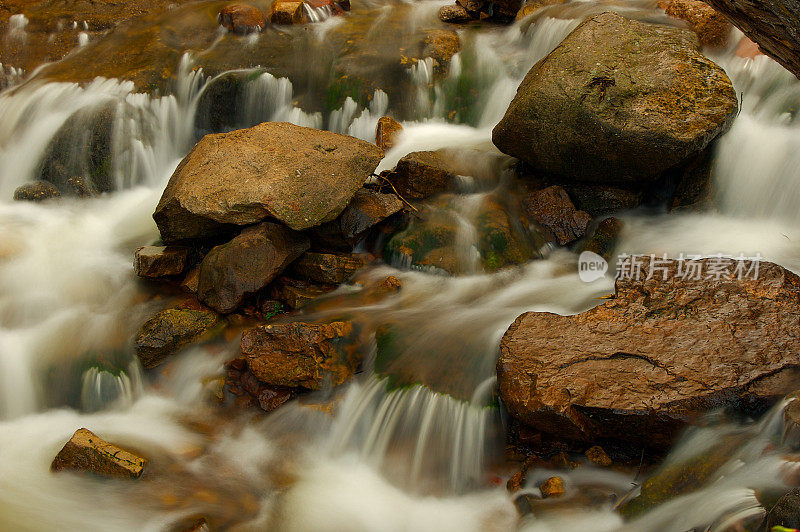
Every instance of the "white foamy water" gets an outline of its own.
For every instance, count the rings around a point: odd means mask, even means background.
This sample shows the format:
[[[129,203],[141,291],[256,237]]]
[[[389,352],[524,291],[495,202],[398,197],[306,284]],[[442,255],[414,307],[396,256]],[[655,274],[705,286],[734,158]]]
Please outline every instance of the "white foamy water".
[[[613,288],[610,278],[587,285],[576,276],[574,255],[561,251],[539,261],[487,276],[474,263],[466,276],[452,277],[381,267],[367,274],[376,279],[392,274],[404,284],[398,296],[367,307],[337,308],[412,326],[399,353],[418,382],[393,387],[391,379],[404,375],[396,366],[377,376],[368,369],[330,397],[331,415],[296,400],[263,419],[221,417],[206,403],[210,387],[236,352],[236,342],[188,349],[155,372],[142,372],[131,352],[130,336],[159,303],[148,303],[131,267],[133,249],[158,238],[151,214],[169,175],[196,139],[197,104],[208,80],[184,57],[173,93],[159,98],[134,93],[131,83],[100,79],[86,85],[30,83],[0,94],[0,530],[161,530],[194,513],[215,512],[241,498],[234,486],[254,494],[254,510],[240,515],[241,529],[317,530],[511,530],[519,525],[512,499],[493,477],[492,465],[503,457],[502,413],[491,401],[497,345],[508,325],[523,311],[578,313],[599,303]],[[796,114],[800,84],[766,57],[750,61],[734,57],[734,47],[718,56],[742,93],[743,109],[732,130],[718,142],[715,165],[717,213],[659,215],[628,213],[618,252],[757,255],[800,271],[798,124]],[[431,60],[423,60],[408,68],[416,113],[377,170],[391,169],[403,155],[417,150],[457,147],[466,170],[455,206],[463,263],[475,257],[475,207],[484,194],[476,183],[500,177],[511,162],[491,145],[491,133],[528,69],[558,45],[583,16],[604,6],[574,2],[559,16],[539,16],[535,22],[461,34],[464,45],[446,73],[435,74]],[[722,424],[693,432],[671,454],[664,468],[709,451],[712,442],[740,433],[744,442],[702,489],[669,502],[626,524],[609,505],[577,506],[567,514],[543,512],[524,518],[522,530],[722,530],[727,523],[762,515],[754,491],[782,486],[793,465],[773,446],[784,430],[778,409],[758,425]],[[56,134],[66,126],[77,141],[101,108],[112,113],[111,170],[114,192],[86,200],[64,199],[38,204],[10,203],[15,187],[35,179]],[[373,141],[376,121],[399,105],[378,89],[365,109],[350,98],[329,114],[301,109],[291,80],[252,70],[235,121],[245,127],[269,120],[327,129]],[[86,426],[111,441],[134,447],[155,458],[154,478],[123,482],[49,473],[50,460],[75,429]],[[631,488],[631,476],[584,467],[563,474],[569,497],[597,485],[621,497]],[[163,484],[181,485],[189,478],[201,487],[206,499],[174,508]],[[442,2],[415,2],[408,21],[414,27],[430,24]],[[468,109],[454,109],[456,88],[469,77],[477,96]],[[333,16],[309,29],[322,46],[330,29],[347,21]],[[538,496],[537,482],[556,471],[533,471],[522,493]],[[5,39],[25,39],[26,20],[16,17]],[[79,169],[88,153],[59,154]],[[372,31],[396,12],[383,4]],[[257,43],[258,35],[243,43],[243,54]],[[643,16],[635,4],[617,7]],[[308,16],[321,19],[330,13],[314,11]]]

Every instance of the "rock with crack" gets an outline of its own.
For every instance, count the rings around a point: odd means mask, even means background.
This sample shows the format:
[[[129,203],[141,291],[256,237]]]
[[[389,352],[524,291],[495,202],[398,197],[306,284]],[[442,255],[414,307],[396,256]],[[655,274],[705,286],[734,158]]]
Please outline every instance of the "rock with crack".
[[[218,234],[236,226],[255,224],[267,218],[275,219],[296,230],[304,230],[333,220],[339,216],[376,167],[382,156],[377,146],[355,138],[286,123],[265,122],[251,128],[204,136],[180,164],[171,177],[153,216],[166,243]]]
[[[76,431],[54,459],[51,465],[51,470],[55,472],[69,470],[90,472],[104,476],[122,478],[139,478],[147,463],[147,459],[105,441],[87,429],[81,428]]]
[[[715,407],[734,406],[765,408],[795,387],[800,374],[800,278],[782,267],[766,262],[732,261],[729,271],[737,276],[693,279],[695,273],[679,278],[679,268],[687,268],[689,263],[670,260],[662,264],[643,258],[641,279],[619,278],[614,296],[602,305],[578,315],[564,316],[543,312],[529,312],[516,319],[502,339],[497,370],[501,397],[512,416],[535,429],[567,439],[590,441],[607,437],[654,447],[670,445],[675,435],[699,414]],[[697,260],[703,276],[714,270],[717,259]],[[646,280],[652,265],[656,274]],[[757,279],[751,278],[758,264]]]

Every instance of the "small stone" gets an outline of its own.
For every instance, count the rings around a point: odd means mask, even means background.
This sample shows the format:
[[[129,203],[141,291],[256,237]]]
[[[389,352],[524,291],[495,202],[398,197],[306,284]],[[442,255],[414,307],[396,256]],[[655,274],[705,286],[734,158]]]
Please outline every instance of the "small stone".
[[[13,198],[16,201],[30,201],[37,202],[53,198],[60,197],[61,195],[54,185],[46,181],[34,181],[36,182],[23,184],[15,190]]]
[[[323,286],[300,282],[293,282],[287,279],[283,279],[271,285],[270,292],[270,296],[279,301],[285,303],[290,309],[297,310],[302,308],[315,299],[332,291],[334,286]]]
[[[77,430],[51,463],[51,471],[57,472],[66,470],[87,471],[103,476],[123,478],[139,478],[142,473],[147,462],[145,458],[105,441],[87,429],[83,428]]]
[[[384,116],[379,119],[376,129],[376,144],[381,150],[385,152],[395,146],[398,138],[404,128],[398,121],[388,116]]]
[[[578,252],[589,251],[601,256],[607,261],[610,261],[620,236],[623,229],[623,225],[622,221],[614,217],[610,217],[601,221],[584,242],[579,247]]]
[[[468,22],[474,19],[473,15],[462,6],[457,4],[447,5],[440,8],[438,15],[440,20],[447,23],[461,23]]]
[[[302,1],[296,1],[278,0],[273,3],[270,18],[271,24],[285,25],[300,24],[308,22],[304,6]]]
[[[510,493],[514,493],[520,490],[524,482],[524,478],[523,473],[520,471],[512,475],[507,482],[506,487]]]
[[[596,465],[603,467],[607,467],[612,465],[612,461],[601,446],[593,446],[586,451],[585,455],[589,461]]]
[[[184,271],[188,263],[189,249],[184,247],[176,246],[145,246],[137,249],[135,253],[134,264],[134,270],[137,276],[147,278],[155,278],[178,275]]]
[[[555,467],[561,469],[577,469],[581,464],[571,459],[571,457],[565,452],[559,452],[553,456],[550,460],[551,464]]]
[[[412,152],[401,159],[388,177],[400,195],[407,199],[423,199],[435,194],[448,190],[452,185],[456,177],[448,160],[439,152],[433,151]]]
[[[559,497],[565,494],[562,477],[555,476],[547,479],[540,485],[540,489],[543,498],[548,498]]]
[[[291,389],[283,387],[269,386],[262,386],[257,394],[256,398],[261,409],[267,412],[271,412],[289,401],[293,396]]]
[[[218,314],[209,309],[171,308],[158,313],[142,325],[135,338],[135,350],[144,367],[149,369],[158,366],[170,355],[187,346],[199,340],[215,326],[220,322]]]
[[[366,262],[363,257],[350,254],[338,253],[329,253],[307,252],[292,264],[292,269],[295,274],[304,280],[330,284],[339,284],[345,282],[357,271],[365,266]]]
[[[583,237],[592,218],[587,212],[577,210],[565,190],[559,186],[551,186],[532,193],[524,199],[523,204],[528,214],[537,222],[551,231],[555,236],[559,245],[564,246]]]
[[[266,26],[266,20],[261,10],[254,6],[247,4],[233,3],[226,6],[221,10],[218,16],[218,23],[230,31],[240,34],[245,34],[261,32]]]
[[[186,291],[192,294],[196,294],[198,289],[199,279],[199,267],[195,267],[190,270],[185,276],[183,281],[181,285]]]

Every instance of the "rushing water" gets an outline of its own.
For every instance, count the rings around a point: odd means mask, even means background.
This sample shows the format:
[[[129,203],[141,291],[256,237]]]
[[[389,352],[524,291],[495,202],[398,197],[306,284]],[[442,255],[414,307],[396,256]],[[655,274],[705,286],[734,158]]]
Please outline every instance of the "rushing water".
[[[462,32],[463,46],[444,76],[437,76],[429,59],[408,66],[413,112],[398,143],[380,164],[385,170],[410,151],[456,146],[465,171],[452,204],[463,275],[452,277],[383,264],[363,274],[376,279],[394,273],[404,284],[398,296],[375,304],[353,303],[345,286],[313,309],[316,318],[352,311],[409,328],[395,365],[373,373],[372,357],[360,377],[338,390],[318,392],[262,418],[224,410],[209,401],[226,361],[236,356],[236,340],[189,348],[156,372],[142,372],[129,342],[138,325],[161,304],[132,274],[132,250],[159,237],[151,215],[169,175],[203,131],[202,98],[225,74],[243,75],[247,82],[229,127],[245,127],[265,121],[287,121],[373,140],[377,119],[401,105],[378,88],[365,107],[348,97],[339,108],[322,112],[300,108],[292,80],[258,69],[205,77],[191,53],[184,56],[173,91],[160,97],[134,93],[132,83],[99,79],[87,85],[30,81],[0,94],[0,530],[160,530],[198,514],[241,529],[332,530],[596,530],[685,530],[695,527],[724,530],[726,523],[762,515],[753,491],[779,487],[797,471],[779,443],[785,431],[779,408],[760,422],[714,421],[686,436],[661,468],[712,452],[712,443],[735,437],[742,441],[701,489],[672,501],[625,525],[608,502],[587,504],[580,495],[592,488],[622,497],[638,484],[633,473],[602,471],[585,466],[565,474],[569,514],[554,508],[528,515],[519,526],[513,502],[504,487],[502,412],[491,402],[497,345],[508,324],[525,310],[580,313],[613,289],[610,280],[582,284],[575,272],[575,256],[565,251],[541,250],[546,258],[488,275],[475,260],[475,213],[483,200],[506,193],[508,159],[491,146],[491,129],[504,112],[522,76],[576,26],[580,18],[610,7],[643,19],[664,21],[648,1],[609,5],[577,2],[549,8],[511,27]],[[716,212],[700,214],[626,213],[620,252],[760,254],[791,269],[800,270],[800,124],[796,116],[800,82],[763,55],[751,61],[735,56],[737,33],[730,48],[713,56],[727,69],[743,101],[735,127],[716,144]],[[151,456],[153,474],[133,484],[49,473],[49,462],[73,431],[82,426]],[[14,188],[39,176],[57,145],[75,148],[56,154],[59,162],[107,193],[91,198],[31,204],[10,202]],[[102,113],[110,118],[110,183],[97,183],[87,135]],[[410,12],[391,5],[380,6],[373,28],[401,12],[413,27],[431,21],[442,2],[417,2]],[[327,31],[346,22],[322,10],[313,10],[314,39],[324,43]],[[457,89],[467,83],[479,93],[468,114],[453,114]],[[25,39],[26,19],[16,17],[5,39]],[[538,470],[520,494],[536,497],[535,484],[553,472]],[[410,378],[414,386],[390,386],[395,378]],[[0,66],[18,83],[23,73]]]

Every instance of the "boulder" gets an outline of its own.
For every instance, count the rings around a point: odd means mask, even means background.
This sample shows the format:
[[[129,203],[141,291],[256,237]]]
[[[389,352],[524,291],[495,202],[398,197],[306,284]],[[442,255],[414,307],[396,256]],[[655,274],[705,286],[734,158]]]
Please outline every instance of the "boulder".
[[[191,344],[200,340],[213,330],[220,321],[218,314],[210,310],[198,306],[194,308],[172,308],[163,310],[145,322],[138,331],[134,343],[136,353],[145,368],[152,368],[158,366],[170,355]]]
[[[147,278],[155,278],[178,275],[182,273],[187,267],[189,256],[189,248],[178,246],[145,246],[137,249],[134,258],[134,271],[137,276]]]
[[[334,386],[341,384],[354,374],[363,356],[354,341],[355,337],[353,324],[349,320],[324,324],[301,322],[263,325],[247,331],[242,335],[241,350],[250,370],[261,382],[275,386],[300,387],[316,390],[322,389],[329,383]]]
[[[727,16],[742,32],[759,45],[759,49],[777,61],[796,76],[800,78],[800,57],[797,52],[800,47],[800,26],[797,22],[800,18],[800,3],[796,0],[708,0],[709,4]]]
[[[53,460],[50,470],[55,472],[69,470],[91,472],[100,475],[110,477],[135,479],[140,477],[147,463],[147,459],[103,440],[87,429],[83,428],[77,430]]]
[[[731,83],[724,71],[700,52],[694,35],[690,31],[631,20],[607,12],[585,20],[550,54],[535,65],[526,76],[505,115],[493,131],[493,142],[501,151],[525,161],[537,170],[565,181],[623,185],[653,183],[666,170],[683,162],[706,147],[714,138],[728,129],[737,112],[737,99]]]
[[[380,150],[374,145],[348,136],[282,123],[265,122],[251,128],[204,136],[180,164],[170,179],[153,216],[160,230],[164,242],[202,237],[222,232],[232,225],[251,225],[269,217],[277,219],[295,230],[303,230],[334,220],[344,209],[376,167],[381,158]]]
[[[293,273],[301,279],[330,284],[340,284],[346,281],[357,271],[365,266],[366,262],[364,258],[352,254],[307,252],[291,265]]]
[[[312,230],[311,234],[314,242],[326,247],[349,251],[369,233],[371,229],[403,209],[404,203],[394,194],[385,194],[370,189],[362,188],[355,195],[351,202],[337,219]]]
[[[533,220],[550,230],[555,236],[559,245],[564,246],[583,237],[592,218],[588,213],[576,209],[565,190],[558,186],[551,186],[544,189],[532,192],[523,201],[523,205],[527,213]]]
[[[276,0],[272,6],[269,18],[272,24],[285,25],[300,24],[308,22],[308,19],[303,1],[281,0]]]
[[[401,158],[393,171],[389,173],[388,178],[400,195],[407,199],[423,199],[435,194],[448,190],[453,186],[456,176],[451,164],[442,153],[434,151],[412,152]]]
[[[254,6],[248,4],[234,3],[226,6],[221,10],[218,16],[218,23],[230,31],[240,34],[246,34],[263,31],[266,26],[266,20],[261,10]]]
[[[376,129],[376,145],[384,152],[389,150],[396,144],[398,136],[399,136],[403,129],[402,125],[394,119],[388,116],[383,116],[378,121]]]
[[[53,198],[60,197],[61,195],[57,188],[52,184],[46,181],[36,181],[31,183],[27,183],[18,187],[14,192],[13,199],[16,201],[32,201],[37,202]]]
[[[796,529],[800,528],[800,488],[794,488],[780,498],[770,511],[767,517],[767,530],[772,530],[773,527],[780,526],[792,529]]]
[[[572,317],[543,312],[521,314],[502,338],[497,370],[500,395],[511,415],[531,427],[565,439],[589,441],[607,437],[653,447],[669,446],[676,434],[702,412],[712,408],[729,406],[762,410],[790,391],[800,373],[800,277],[772,263],[719,259],[669,260],[638,257],[623,264],[613,297],[598,307]]]
[[[438,16],[441,21],[448,23],[463,23],[471,21],[474,17],[463,6],[456,4],[443,6],[439,9]]]
[[[702,46],[725,46],[732,26],[726,17],[708,4],[701,0],[661,0],[658,5],[664,9],[666,14],[685,21],[697,35],[699,42]]]
[[[210,307],[222,313],[229,313],[239,307],[246,296],[264,288],[285,269],[293,261],[310,247],[308,237],[278,224],[268,222],[246,228],[237,236],[227,243],[214,247],[204,258],[200,264],[197,297]]]
[[[642,204],[644,196],[641,191],[596,184],[590,185],[580,184],[568,185],[564,186],[577,208],[587,212],[593,216],[601,216],[610,214],[620,211],[634,209]]]

